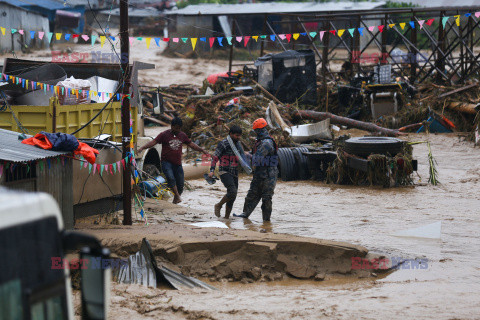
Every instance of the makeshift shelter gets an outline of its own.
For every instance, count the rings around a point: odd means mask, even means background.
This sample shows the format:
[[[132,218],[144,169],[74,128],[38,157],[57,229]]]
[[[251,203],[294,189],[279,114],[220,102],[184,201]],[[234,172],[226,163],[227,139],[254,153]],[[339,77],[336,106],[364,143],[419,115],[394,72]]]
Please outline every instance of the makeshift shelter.
[[[73,179],[72,158],[67,156],[68,152],[63,152],[46,150],[33,146],[22,143],[23,138],[20,133],[6,130],[0,128],[0,185],[12,189],[29,191],[46,192],[53,196],[58,203],[67,229],[72,229],[74,224],[73,205]]]

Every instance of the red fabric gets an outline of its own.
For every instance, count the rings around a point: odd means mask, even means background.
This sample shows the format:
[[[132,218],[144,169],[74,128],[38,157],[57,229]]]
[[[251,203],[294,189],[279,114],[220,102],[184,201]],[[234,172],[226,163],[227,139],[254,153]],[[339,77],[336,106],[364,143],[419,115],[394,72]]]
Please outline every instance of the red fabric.
[[[100,152],[84,143],[79,142],[79,146],[74,152],[75,155],[81,155],[91,164],[95,163],[96,156]],[[21,142],[24,144],[35,146],[39,147],[46,150],[50,150],[52,148],[52,144],[47,138],[44,134],[38,133],[34,137],[25,139]]]
[[[79,142],[79,146],[74,152],[75,155],[82,155],[89,163],[94,164],[96,160],[96,155],[99,154],[99,151],[82,142]]]
[[[215,84],[218,79],[218,77],[228,77],[228,74],[226,73],[218,73],[216,74],[212,74],[207,77],[207,81],[211,84]]]
[[[182,144],[187,144],[191,143],[191,141],[184,132],[180,132],[175,137],[170,129],[159,134],[155,139],[157,143],[162,144],[161,160],[169,162],[176,165],[181,165],[182,155]]]
[[[47,138],[44,134],[37,133],[34,137],[33,137],[22,140],[22,143],[28,145],[37,146],[43,149],[48,150],[52,149],[52,144]]]

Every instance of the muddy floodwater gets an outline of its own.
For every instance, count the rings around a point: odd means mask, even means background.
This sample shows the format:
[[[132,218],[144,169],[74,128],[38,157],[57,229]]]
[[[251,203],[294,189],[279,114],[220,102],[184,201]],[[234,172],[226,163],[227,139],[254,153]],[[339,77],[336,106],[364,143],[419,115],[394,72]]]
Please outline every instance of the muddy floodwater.
[[[325,317],[348,318],[403,318],[407,316],[423,319],[480,318],[480,187],[480,149],[458,137],[431,135],[433,157],[437,160],[440,186],[427,185],[428,176],[427,145],[422,144],[414,146],[414,157],[419,160],[418,175],[414,175],[416,187],[393,188],[389,189],[380,188],[328,185],[316,182],[278,182],[274,198],[274,210],[271,224],[262,224],[260,207],[253,211],[250,223],[236,217],[226,223],[232,228],[245,228],[261,231],[292,234],[317,238],[349,242],[367,247],[370,251],[382,253],[391,258],[428,259],[428,269],[401,269],[383,278],[372,281],[345,283],[332,283],[331,287],[311,282],[294,281],[286,285],[281,284],[225,285],[219,292],[194,295],[182,293],[172,293],[172,302],[190,310],[205,311],[215,319],[313,319]],[[196,190],[184,193],[182,205],[204,211],[210,209],[211,213],[202,215],[197,213],[178,217],[176,221],[208,221],[217,219],[213,214],[213,204],[223,195],[224,189],[220,182],[212,187],[202,180],[189,181]],[[442,221],[441,240],[393,237],[397,231],[437,222]],[[240,190],[233,212],[240,213],[250,180],[246,175],[240,181]],[[412,141],[422,141],[427,138],[423,135],[410,135],[408,139]]]

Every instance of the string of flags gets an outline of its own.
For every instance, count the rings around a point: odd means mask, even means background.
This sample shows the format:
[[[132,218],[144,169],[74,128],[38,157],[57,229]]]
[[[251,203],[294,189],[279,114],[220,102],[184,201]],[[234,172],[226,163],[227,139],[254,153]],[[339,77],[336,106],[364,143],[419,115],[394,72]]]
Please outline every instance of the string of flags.
[[[6,73],[0,73],[0,80],[4,80],[12,84],[21,86],[26,89],[37,90],[39,89],[44,91],[44,93],[50,92],[56,94],[57,96],[64,95],[68,96],[72,95],[76,95],[77,99],[80,94],[83,97],[88,97],[92,98],[97,96],[103,98],[110,98],[115,94],[110,92],[101,92],[90,90],[85,90],[68,88],[61,86],[52,85],[40,82],[30,80],[15,76],[4,74]],[[131,98],[131,94],[123,94],[117,93],[114,97],[115,101],[119,101],[125,97],[129,99]]]
[[[108,164],[96,164],[98,163],[91,164],[87,161],[79,158],[80,164],[80,169],[88,169],[89,173],[94,175],[97,174],[103,175],[103,173],[114,175],[121,171],[121,169],[125,170],[126,165],[132,164],[136,167],[136,162],[133,153],[128,153],[126,157],[116,162]],[[136,178],[139,174],[136,173]]]
[[[352,38],[357,31],[360,36],[364,36],[366,30],[373,32],[376,28],[380,33],[389,28],[393,28],[398,25],[402,30],[406,27],[422,29],[426,25],[431,26],[435,20],[435,17],[427,20],[412,21],[382,25],[365,27],[323,31],[286,34],[255,35],[228,37],[176,37],[172,38],[166,37],[129,37],[129,41],[132,46],[135,40],[141,42],[145,41],[146,47],[150,48],[152,38],[158,47],[161,42],[168,42],[190,44],[193,50],[196,48],[198,41],[207,43],[212,47],[217,42],[220,46],[229,45],[233,45],[235,41],[242,44],[246,47],[252,38],[256,43],[259,39],[264,40],[278,41],[278,39],[290,41],[297,40],[301,37],[310,37],[314,40],[317,36],[322,41],[325,33],[329,33],[335,36],[341,37],[345,34],[349,34]],[[37,38],[41,40],[46,39],[51,43],[55,38],[58,42],[63,39],[69,41],[77,38],[81,38],[85,41],[90,41],[92,46],[99,40],[102,48],[107,40],[107,36],[101,35],[102,36],[81,34],[57,33],[38,31],[26,31],[21,29],[9,28],[8,32],[12,34],[17,33],[24,35],[30,35],[31,39]],[[461,16],[469,17],[474,16],[480,18],[480,11],[473,13],[466,13],[462,15],[458,15],[441,17],[441,22],[444,28],[449,19],[454,18],[457,26],[460,26],[460,20]],[[1,35],[5,36],[8,28],[0,27]],[[112,41],[116,41],[117,38],[113,36],[108,36]]]

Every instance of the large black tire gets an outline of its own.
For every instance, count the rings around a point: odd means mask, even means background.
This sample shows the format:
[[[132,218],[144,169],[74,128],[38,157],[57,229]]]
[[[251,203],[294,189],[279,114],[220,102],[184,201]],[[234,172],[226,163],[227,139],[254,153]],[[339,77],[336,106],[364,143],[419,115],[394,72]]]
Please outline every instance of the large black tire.
[[[405,141],[396,138],[386,137],[357,137],[355,138],[351,138],[345,141],[345,152],[358,156],[367,157],[372,154],[380,154],[394,156],[402,151]]]
[[[308,152],[308,149],[304,147],[301,147],[293,149],[293,153],[295,157],[295,170],[296,180],[306,180],[310,179],[310,172],[308,167],[307,158],[303,153],[304,152]]]
[[[280,176],[283,181],[290,181],[295,180],[295,159],[291,149],[285,148],[279,148],[278,150],[279,164],[279,172]]]

